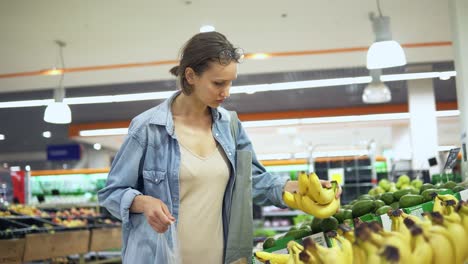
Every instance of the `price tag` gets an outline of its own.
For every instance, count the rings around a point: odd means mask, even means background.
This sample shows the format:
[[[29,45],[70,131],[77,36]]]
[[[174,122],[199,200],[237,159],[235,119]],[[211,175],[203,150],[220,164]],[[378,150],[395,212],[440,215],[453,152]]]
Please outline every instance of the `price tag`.
[[[327,247],[327,245],[324,233],[322,232],[320,232],[304,238],[302,239],[305,240],[307,238],[312,238],[312,240],[316,243],[321,245],[325,247]]]
[[[461,200],[466,201],[468,200],[468,190],[464,190],[460,192]]]
[[[459,151],[460,151],[460,148],[454,148],[449,151],[449,155],[448,156],[444,167],[444,171],[447,170],[451,170],[455,166]]]
[[[379,217],[381,217],[382,225],[383,225],[383,229],[386,231],[391,231],[391,228],[392,222],[390,218],[387,214],[383,214]]]
[[[422,214],[424,213],[423,209],[421,208],[417,208],[419,209],[416,209],[410,212],[410,214],[418,217],[421,219],[423,219],[424,218]]]

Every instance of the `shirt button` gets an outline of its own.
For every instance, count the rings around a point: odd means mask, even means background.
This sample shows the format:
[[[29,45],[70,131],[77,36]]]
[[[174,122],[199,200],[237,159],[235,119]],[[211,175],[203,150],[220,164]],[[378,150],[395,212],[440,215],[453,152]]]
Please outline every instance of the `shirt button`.
[[[228,152],[228,155],[231,155],[231,152]]]
[[[219,136],[219,134],[217,133],[214,135]]]

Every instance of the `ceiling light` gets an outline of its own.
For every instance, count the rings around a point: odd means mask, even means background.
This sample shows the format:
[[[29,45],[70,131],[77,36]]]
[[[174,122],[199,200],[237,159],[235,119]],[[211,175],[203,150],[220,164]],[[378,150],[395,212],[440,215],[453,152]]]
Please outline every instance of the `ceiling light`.
[[[53,102],[48,105],[45,111],[44,116],[44,121],[49,122],[47,123],[62,124],[67,124],[71,123],[71,111],[69,107],[66,103],[60,102]]]
[[[49,123],[60,124],[66,124],[71,123],[71,111],[68,105],[63,102],[65,95],[65,89],[63,86],[64,72],[63,74],[63,70],[60,76],[59,83],[58,87],[54,91],[54,102],[48,104],[43,117],[44,121]],[[65,42],[58,40],[55,41],[59,48],[59,55],[61,62],[62,69],[64,69],[65,65],[63,57],[63,48],[66,44]]]
[[[271,56],[270,54],[264,53],[255,53],[248,56],[247,56],[248,58],[253,59],[258,59],[258,60],[270,58]]]
[[[88,137],[89,136],[98,136],[117,135],[124,135],[128,134],[128,128],[113,128],[111,129],[105,129],[85,130],[81,130],[79,133],[80,136]]]
[[[42,133],[42,136],[45,138],[50,138],[51,136],[51,132],[50,131],[46,131]]]
[[[93,146],[94,149],[96,150],[100,150],[102,148],[101,144],[97,143],[96,142]]]
[[[31,171],[31,169],[30,165],[26,165],[25,168],[26,171]]]
[[[372,82],[367,86],[365,88],[363,92],[362,99],[364,103],[372,104],[379,103],[386,103],[391,101],[391,94],[390,90],[380,79],[381,69],[370,70],[372,78]]]
[[[0,134],[0,140],[5,140],[5,135],[4,134]]]
[[[205,25],[201,27],[200,28],[200,32],[202,33],[211,32],[215,31],[215,27],[211,25]]]
[[[54,68],[47,70],[43,71],[43,74],[46,75],[59,75],[64,73],[64,70],[62,69],[58,69],[54,67]]]
[[[356,84],[370,83],[372,79],[370,76],[362,76],[360,77],[351,77],[328,79],[289,82],[266,84],[249,85],[237,86],[233,86],[230,91],[231,94],[238,94],[242,93],[251,94],[257,92],[278,91],[283,90],[304,89],[335,86],[342,86]],[[64,98],[64,102],[69,105],[80,104],[86,104],[109,103],[134,101],[157,100],[168,99],[175,91],[164,91],[162,92],[155,92],[114,95],[92,96],[83,97]],[[456,71],[448,71],[444,72],[431,72],[383,75],[380,78],[382,82],[398,81],[405,80],[421,79],[438,78],[442,75],[456,76]],[[0,102],[0,108],[10,108],[27,107],[46,106],[55,100],[52,99],[41,99],[37,100],[32,100],[14,101]]]
[[[368,50],[367,55],[367,69],[377,69],[401,66],[406,64],[406,57],[404,52],[402,48],[398,42],[392,40],[392,35],[390,29],[390,17],[382,15],[379,0],[377,0],[377,4],[379,13],[379,16],[375,16],[372,12],[369,17],[372,22],[373,30],[376,36],[375,41]]]

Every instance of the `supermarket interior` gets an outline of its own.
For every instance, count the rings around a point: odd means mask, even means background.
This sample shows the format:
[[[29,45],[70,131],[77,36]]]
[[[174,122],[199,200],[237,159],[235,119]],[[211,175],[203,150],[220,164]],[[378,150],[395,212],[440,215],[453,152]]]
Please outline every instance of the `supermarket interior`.
[[[109,185],[108,176],[121,173],[122,165],[113,167],[120,149],[129,142],[129,128],[136,116],[164,102],[181,88],[177,78],[168,71],[183,59],[181,47],[195,34],[223,33],[241,55],[235,79],[227,84],[228,92],[220,107],[237,112],[243,130],[252,144],[254,157],[265,168],[264,176],[296,183],[296,189],[279,191],[282,206],[253,204],[250,217],[253,222],[248,228],[248,256],[239,254],[239,260],[227,261],[228,234],[224,236],[224,244],[210,247],[223,249],[225,263],[468,263],[468,162],[467,158],[468,98],[468,0],[401,0],[271,1],[161,0],[113,1],[3,0],[0,6],[0,263],[146,263],[135,255],[122,257],[122,246],[133,243],[127,236],[132,224],[102,204],[98,192]],[[144,194],[151,193],[148,188],[170,177],[178,183],[178,173],[155,170],[151,185],[147,185],[140,165],[133,177],[145,187],[126,186]],[[171,261],[156,257],[153,263],[199,263],[184,258],[167,246],[173,255]],[[250,178],[255,193],[258,169],[254,163]],[[218,143],[217,125],[210,119],[209,132]],[[178,200],[179,190],[175,191],[168,183],[170,198]],[[157,141],[148,144],[160,155],[170,155],[158,150]],[[142,213],[129,204],[130,216]],[[213,191],[206,179],[204,189]]]

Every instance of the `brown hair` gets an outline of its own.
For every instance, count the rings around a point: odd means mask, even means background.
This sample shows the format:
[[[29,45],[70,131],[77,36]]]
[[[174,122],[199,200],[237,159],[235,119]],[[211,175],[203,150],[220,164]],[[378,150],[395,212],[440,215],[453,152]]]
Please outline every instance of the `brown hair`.
[[[191,95],[192,88],[185,77],[185,71],[187,67],[192,68],[197,75],[200,75],[208,69],[210,65],[209,62],[218,62],[223,65],[228,65],[232,60],[239,64],[239,60],[243,57],[243,53],[242,49],[236,48],[227,39],[224,35],[218,32],[206,32],[204,33],[199,33],[195,35],[189,40],[185,44],[182,48],[180,54],[180,60],[179,65],[170,69],[170,73],[178,77],[178,81],[183,93],[187,95]]]

